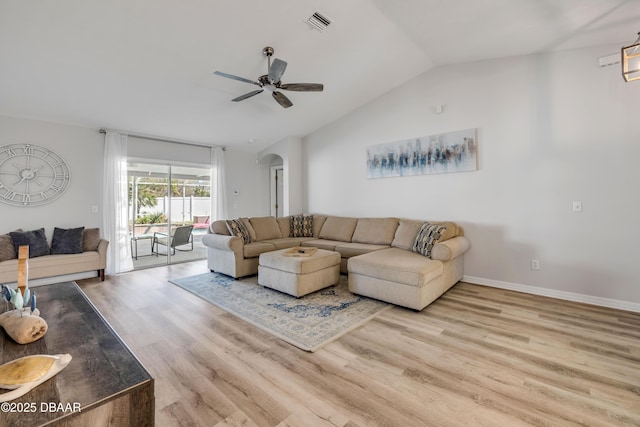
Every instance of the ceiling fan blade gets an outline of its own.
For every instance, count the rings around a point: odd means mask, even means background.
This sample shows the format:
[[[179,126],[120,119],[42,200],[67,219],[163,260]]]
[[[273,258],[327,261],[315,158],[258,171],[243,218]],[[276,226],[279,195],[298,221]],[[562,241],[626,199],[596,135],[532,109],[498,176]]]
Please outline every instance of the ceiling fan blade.
[[[288,108],[292,106],[293,104],[285,95],[280,92],[275,91],[271,93],[273,97],[283,108]]]
[[[268,75],[268,79],[271,84],[275,84],[275,83],[279,82],[287,67],[287,62],[281,60],[276,58],[271,65],[269,69]]]
[[[253,91],[237,97],[233,99],[232,100],[232,101],[237,102],[251,97],[261,93],[265,90],[263,89],[259,89],[254,91]]]
[[[323,91],[323,84],[317,83],[292,83],[288,84],[281,84],[279,87],[280,89],[293,91],[310,92],[319,92]]]
[[[218,71],[215,71],[214,74],[220,76],[239,81],[260,86],[261,86],[258,82],[254,81],[241,77],[222,72]]]

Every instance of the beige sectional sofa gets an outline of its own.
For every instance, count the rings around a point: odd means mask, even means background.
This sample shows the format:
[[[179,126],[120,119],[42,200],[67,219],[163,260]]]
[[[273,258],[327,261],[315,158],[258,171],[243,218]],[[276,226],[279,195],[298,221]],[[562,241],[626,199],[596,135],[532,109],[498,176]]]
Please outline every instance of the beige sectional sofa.
[[[259,257],[261,253],[297,246],[308,246],[337,252],[341,255],[340,272],[348,275],[350,290],[355,293],[417,310],[421,310],[460,280],[463,275],[464,254],[471,246],[459,226],[452,222],[428,222],[442,226],[439,240],[430,249],[428,257],[413,251],[413,246],[424,221],[395,218],[354,218],[312,214],[312,232],[303,237],[291,237],[291,217],[257,217],[240,219],[249,235],[247,240],[231,234],[224,219],[211,224],[208,234],[203,237],[203,242],[208,248],[208,266],[210,270],[237,278],[257,274]]]
[[[28,259],[28,279],[40,279],[94,271],[101,280],[105,280],[105,272],[107,255],[108,241],[99,237],[99,229],[90,229],[85,234],[82,253],[72,254],[51,254]],[[17,279],[18,258],[16,254],[0,258],[0,284],[15,283]],[[3,234],[0,238],[0,245],[7,245],[10,240]]]

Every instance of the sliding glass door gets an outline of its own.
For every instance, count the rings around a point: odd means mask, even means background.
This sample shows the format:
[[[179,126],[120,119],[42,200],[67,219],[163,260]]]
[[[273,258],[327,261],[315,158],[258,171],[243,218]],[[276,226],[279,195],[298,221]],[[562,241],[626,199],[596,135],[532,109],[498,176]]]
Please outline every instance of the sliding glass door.
[[[206,232],[209,224],[211,200],[210,195],[210,169],[204,167],[161,164],[148,161],[129,161],[128,166],[129,194],[129,220],[132,253],[134,265],[136,269],[206,258],[206,251],[201,242],[203,236]]]

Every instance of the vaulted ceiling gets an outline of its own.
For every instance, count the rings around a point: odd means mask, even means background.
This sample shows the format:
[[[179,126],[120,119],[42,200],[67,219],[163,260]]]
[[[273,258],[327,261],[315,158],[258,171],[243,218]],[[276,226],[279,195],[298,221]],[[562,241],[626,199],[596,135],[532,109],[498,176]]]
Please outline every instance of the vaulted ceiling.
[[[182,140],[231,146],[256,151],[287,136],[305,136],[435,66],[589,46],[631,43],[640,29],[640,0],[293,0],[206,0],[186,1],[164,0],[64,0],[48,1],[0,0],[0,114],[98,128],[102,127]],[[322,93],[284,92],[294,104],[290,109],[281,108],[267,92],[237,103],[230,100],[258,87],[213,75],[215,69],[254,80],[266,72],[265,45],[275,48],[275,57],[289,62],[282,82],[320,82],[326,86]],[[322,33],[305,22],[316,11],[331,19],[331,23]]]

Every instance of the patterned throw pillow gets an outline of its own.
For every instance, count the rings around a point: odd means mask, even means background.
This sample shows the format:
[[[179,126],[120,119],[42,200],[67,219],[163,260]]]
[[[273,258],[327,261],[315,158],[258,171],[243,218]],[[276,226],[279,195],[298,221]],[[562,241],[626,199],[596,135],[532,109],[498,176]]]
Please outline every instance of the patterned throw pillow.
[[[290,216],[290,237],[313,237],[313,215],[306,216],[301,214],[301,215]]]
[[[236,236],[241,238],[244,243],[251,243],[251,237],[248,230],[244,224],[240,219],[235,219],[233,220],[226,220],[225,222],[229,231],[232,236]]]
[[[432,248],[439,242],[446,230],[446,226],[441,226],[428,223],[424,223],[421,227],[411,248],[412,251],[419,253],[430,258]]]

